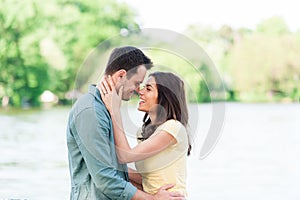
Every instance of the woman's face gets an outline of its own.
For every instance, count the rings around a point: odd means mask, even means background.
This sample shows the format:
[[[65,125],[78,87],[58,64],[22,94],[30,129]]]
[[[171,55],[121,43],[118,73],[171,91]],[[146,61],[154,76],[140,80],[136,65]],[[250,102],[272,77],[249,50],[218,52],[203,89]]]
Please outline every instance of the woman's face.
[[[139,90],[140,100],[138,108],[139,111],[148,112],[154,110],[156,106],[158,103],[158,91],[154,77],[150,76],[146,82],[145,86],[144,86]]]

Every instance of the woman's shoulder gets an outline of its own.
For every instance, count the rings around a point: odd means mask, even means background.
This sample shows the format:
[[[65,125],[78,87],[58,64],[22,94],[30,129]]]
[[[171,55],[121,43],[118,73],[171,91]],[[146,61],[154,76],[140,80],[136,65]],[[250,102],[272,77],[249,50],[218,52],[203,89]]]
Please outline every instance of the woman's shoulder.
[[[171,120],[168,120],[162,124],[158,127],[158,130],[162,130],[167,132],[172,135],[176,138],[179,133],[186,132],[186,129],[184,125],[179,121],[174,119],[169,119]]]
[[[168,120],[161,125],[162,126],[168,126],[181,128],[185,126],[179,121],[174,119],[170,119]]]

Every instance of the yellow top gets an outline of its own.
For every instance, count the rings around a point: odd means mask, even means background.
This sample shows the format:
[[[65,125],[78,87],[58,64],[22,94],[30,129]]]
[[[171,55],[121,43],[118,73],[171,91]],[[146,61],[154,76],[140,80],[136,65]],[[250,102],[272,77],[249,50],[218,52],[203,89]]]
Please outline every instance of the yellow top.
[[[186,184],[186,179],[187,175],[186,168],[186,161],[188,145],[188,139],[186,129],[179,121],[175,120],[169,120],[159,126],[150,138],[159,133],[160,129],[161,130],[165,131],[173,136],[178,142],[172,145],[171,145],[161,152],[153,156],[135,163],[136,168],[138,172],[142,175],[143,185],[144,191],[151,194],[155,194],[159,188],[167,184],[174,183],[176,184],[174,188],[170,189],[170,191],[178,191],[183,194],[187,197]],[[138,137],[141,137],[141,131],[138,132]]]

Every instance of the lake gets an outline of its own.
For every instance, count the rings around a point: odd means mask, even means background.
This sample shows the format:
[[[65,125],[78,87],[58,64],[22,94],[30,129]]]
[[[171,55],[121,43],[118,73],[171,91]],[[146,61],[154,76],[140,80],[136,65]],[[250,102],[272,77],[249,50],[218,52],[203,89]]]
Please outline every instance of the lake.
[[[189,105],[192,120],[191,130],[194,134],[192,155],[188,159],[188,185],[189,199],[196,200],[269,200],[280,200],[284,199],[295,200],[300,199],[300,118],[300,104],[259,104],[225,103],[225,115],[218,118],[217,126],[221,126],[220,138],[211,152],[204,159],[200,159],[200,152],[207,135],[215,118],[212,104]],[[39,110],[26,110],[12,114],[0,114],[0,200],[9,199],[28,199],[36,200],[69,199],[70,184],[67,159],[67,151],[65,137],[66,123],[70,107]],[[125,104],[121,113],[126,117],[125,126],[131,145],[135,144],[133,133],[141,123],[142,113],[137,112],[135,107]]]

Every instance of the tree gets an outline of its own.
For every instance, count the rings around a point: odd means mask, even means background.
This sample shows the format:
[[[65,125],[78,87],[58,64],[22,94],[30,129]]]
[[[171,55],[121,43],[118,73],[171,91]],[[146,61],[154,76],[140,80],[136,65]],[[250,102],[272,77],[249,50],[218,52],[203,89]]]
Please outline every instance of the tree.
[[[39,54],[39,49],[38,42],[32,38],[37,36],[38,27],[40,26],[40,13],[34,1],[30,5],[20,1],[18,5],[13,1],[2,1],[0,7],[0,46],[1,44],[0,59],[1,64],[0,67],[1,72],[0,79],[0,88],[2,97],[7,96],[11,98],[11,104],[14,106],[26,105],[28,103],[34,105],[38,105],[39,103],[38,97],[46,87],[48,79],[46,69],[46,64]],[[21,9],[22,13],[18,13]]]
[[[285,34],[290,33],[289,27],[288,26],[283,18],[279,16],[273,16],[273,17],[263,20],[262,22],[257,25],[256,29],[258,33],[261,33],[273,35],[281,35]]]
[[[274,100],[274,98],[282,98],[286,97],[293,98],[293,94],[299,92],[299,87],[300,67],[299,57],[300,51],[300,45],[295,36],[290,34],[286,35],[268,35],[260,33],[256,33],[242,39],[239,44],[235,45],[230,54],[229,69],[233,79],[234,85],[234,89],[236,90],[244,95],[244,100],[250,99],[249,95],[257,96],[253,100],[261,100],[265,101]]]
[[[5,96],[10,98],[10,103],[12,106],[39,105],[39,97],[42,92],[47,89],[59,96],[60,100],[64,100],[65,93],[72,88],[78,70],[88,53],[101,42],[115,35],[119,34],[121,29],[134,29],[139,28],[134,21],[135,14],[126,4],[118,2],[114,0],[89,0],[85,1],[73,0],[51,0],[44,2],[37,0],[18,1],[16,0],[5,0],[0,2],[0,68],[1,72],[0,77],[0,100]]]

